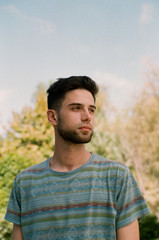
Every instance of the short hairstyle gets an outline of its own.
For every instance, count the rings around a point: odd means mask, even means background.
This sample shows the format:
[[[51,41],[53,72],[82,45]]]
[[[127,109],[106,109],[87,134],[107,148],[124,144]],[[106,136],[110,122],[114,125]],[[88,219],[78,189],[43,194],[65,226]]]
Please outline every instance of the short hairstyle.
[[[50,86],[47,91],[48,97],[47,96],[48,109],[52,109],[59,110],[67,92],[72,90],[79,89],[85,89],[89,91],[92,95],[95,101],[96,98],[95,97],[99,90],[97,84],[90,78],[86,76],[70,76],[72,77],[64,78],[60,78],[52,84]]]

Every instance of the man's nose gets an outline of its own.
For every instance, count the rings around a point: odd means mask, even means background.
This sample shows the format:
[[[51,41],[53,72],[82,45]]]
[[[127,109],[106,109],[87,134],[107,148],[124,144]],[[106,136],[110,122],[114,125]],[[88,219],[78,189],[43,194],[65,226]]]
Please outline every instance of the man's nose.
[[[84,121],[90,121],[91,119],[91,115],[88,109],[86,109],[82,111],[82,113],[81,120]]]

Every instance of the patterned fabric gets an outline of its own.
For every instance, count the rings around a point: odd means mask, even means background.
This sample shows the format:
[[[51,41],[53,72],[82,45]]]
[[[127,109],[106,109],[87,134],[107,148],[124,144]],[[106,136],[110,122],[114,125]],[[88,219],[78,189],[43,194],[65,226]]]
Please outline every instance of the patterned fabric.
[[[57,172],[52,170],[49,166],[49,159],[44,162],[29,168],[21,172],[15,179],[7,209],[5,219],[9,221],[22,226],[23,236],[24,240],[49,240],[53,239],[60,240],[82,240],[86,239],[111,240],[116,240],[116,229],[120,228],[149,213],[149,210],[133,176],[125,165],[106,159],[93,153],[87,163],[75,170],[68,172]]]

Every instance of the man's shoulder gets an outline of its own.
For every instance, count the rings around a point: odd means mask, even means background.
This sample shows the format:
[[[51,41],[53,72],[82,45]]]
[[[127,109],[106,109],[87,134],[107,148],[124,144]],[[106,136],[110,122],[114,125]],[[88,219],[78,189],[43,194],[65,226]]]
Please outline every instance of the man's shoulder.
[[[17,179],[29,176],[37,175],[41,174],[46,171],[47,168],[49,163],[48,164],[49,159],[46,160],[42,162],[31,166],[21,171],[16,177],[16,179]]]
[[[127,167],[124,163],[116,161],[117,160],[114,160],[101,156],[97,154],[93,153],[93,160],[94,164],[95,162],[99,164],[106,164],[114,166],[119,166],[120,167],[127,168]]]
[[[129,170],[129,168],[123,163],[119,162],[115,160],[112,160],[108,158],[101,156],[97,154],[93,154],[93,158],[92,163],[97,165],[98,167],[99,165],[102,166],[104,168],[105,166],[105,168],[117,170],[122,172],[125,171],[123,172],[128,172]]]

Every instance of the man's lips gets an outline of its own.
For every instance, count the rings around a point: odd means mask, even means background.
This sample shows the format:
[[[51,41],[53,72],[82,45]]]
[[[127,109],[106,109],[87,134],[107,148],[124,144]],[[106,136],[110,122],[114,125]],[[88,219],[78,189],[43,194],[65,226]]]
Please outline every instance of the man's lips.
[[[80,127],[78,128],[86,131],[92,130],[92,127],[88,125],[83,125]]]

